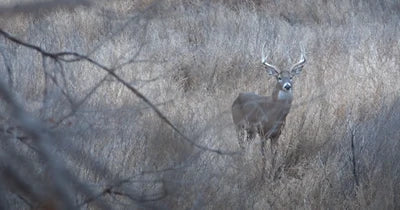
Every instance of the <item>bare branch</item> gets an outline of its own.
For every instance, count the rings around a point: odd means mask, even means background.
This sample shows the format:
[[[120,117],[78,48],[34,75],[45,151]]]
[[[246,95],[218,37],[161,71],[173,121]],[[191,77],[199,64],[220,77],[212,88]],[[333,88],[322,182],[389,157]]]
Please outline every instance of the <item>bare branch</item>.
[[[36,1],[24,3],[21,3],[10,6],[0,6],[0,16],[8,16],[20,14],[36,14],[43,11],[49,11],[60,8],[66,7],[71,8],[79,6],[89,6],[90,2],[87,0],[50,0],[48,1]]]
[[[164,187],[163,181],[161,180],[136,180],[133,178],[126,178],[128,179],[123,179],[107,186],[105,188],[101,190],[101,192],[93,196],[88,198],[76,206],[80,208],[98,199],[103,196],[107,195],[108,194],[113,194],[127,197],[132,200],[140,203],[145,202],[161,200],[167,196],[167,192],[165,188],[166,187],[161,188],[163,189],[161,193],[158,193],[145,196],[141,195],[142,196],[135,196],[128,192],[124,192],[124,190],[120,188],[125,184],[131,183],[134,182],[142,182],[161,183]]]
[[[43,55],[54,59],[66,62],[86,61],[92,64],[105,71],[113,77],[127,88],[139,98],[152,108],[153,110],[158,116],[161,119],[183,138],[193,146],[205,151],[213,152],[222,155],[232,155],[237,154],[237,152],[225,151],[218,149],[210,148],[199,144],[194,141],[181,132],[147,97],[145,97],[142,93],[132,86],[126,81],[120,77],[115,73],[115,69],[111,69],[100,63],[84,55],[74,52],[65,52],[51,53],[44,50],[38,46],[27,43],[16,38],[4,31],[5,30],[0,29],[0,34],[13,42],[37,51]]]
[[[357,171],[357,163],[355,153],[355,147],[354,143],[355,139],[355,129],[352,129],[351,134],[351,146],[352,160],[353,174],[356,185],[357,186],[359,186],[359,179]]]

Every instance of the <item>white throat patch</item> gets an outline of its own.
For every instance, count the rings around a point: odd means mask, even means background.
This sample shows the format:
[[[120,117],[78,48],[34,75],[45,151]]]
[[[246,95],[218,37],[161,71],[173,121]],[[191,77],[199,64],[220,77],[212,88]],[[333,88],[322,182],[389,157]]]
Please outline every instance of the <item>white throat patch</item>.
[[[292,97],[292,92],[291,90],[287,91],[282,91],[281,89],[278,93],[278,100],[282,100],[291,99]]]

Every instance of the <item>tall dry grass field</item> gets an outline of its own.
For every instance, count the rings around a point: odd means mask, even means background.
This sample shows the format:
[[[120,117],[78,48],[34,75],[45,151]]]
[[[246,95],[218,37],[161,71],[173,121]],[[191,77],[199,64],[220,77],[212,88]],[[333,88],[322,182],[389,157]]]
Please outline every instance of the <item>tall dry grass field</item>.
[[[2,182],[0,186],[1,204],[6,209],[24,209],[54,207],[92,209],[104,208],[127,209],[394,209],[400,208],[400,112],[400,24],[400,3],[394,0],[276,1],[269,0],[249,1],[194,1],[178,0],[156,1],[62,1],[37,5],[28,1],[5,1],[0,4],[0,28],[23,43],[14,41],[2,33],[0,37],[0,77],[3,84],[0,109],[2,127],[1,160]],[[282,69],[288,68],[299,59],[302,46],[308,59],[302,73],[294,81],[294,100],[279,142],[277,161],[278,167],[273,178],[261,179],[262,166],[259,137],[249,143],[245,151],[240,151],[231,115],[231,104],[240,92],[254,92],[261,95],[270,95],[275,83],[261,64],[261,48],[265,42],[270,62]],[[22,109],[42,128],[31,131],[26,116],[18,115]],[[135,89],[154,105],[160,113],[136,94]],[[14,96],[16,102],[5,97],[6,92]],[[52,53],[69,52],[58,57]],[[265,167],[270,168],[270,160]]]

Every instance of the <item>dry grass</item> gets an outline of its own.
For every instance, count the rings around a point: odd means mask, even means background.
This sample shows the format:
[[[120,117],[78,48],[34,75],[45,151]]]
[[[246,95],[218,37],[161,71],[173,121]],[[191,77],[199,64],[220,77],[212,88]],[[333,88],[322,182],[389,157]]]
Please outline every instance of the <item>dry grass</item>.
[[[400,119],[399,113],[400,45],[399,38],[400,4],[395,1],[301,1],[285,1],[278,4],[273,1],[183,1],[135,2],[135,6],[126,1],[93,4],[91,9],[78,8],[53,12],[41,17],[22,15],[13,16],[10,20],[0,20],[3,29],[11,32],[22,39],[51,51],[74,51],[86,54],[107,66],[113,67],[128,62],[116,72],[149,98],[181,131],[201,145],[226,151],[237,151],[238,145],[230,114],[231,104],[240,91],[269,95],[274,82],[264,71],[260,62],[262,45],[265,41],[273,64],[286,69],[299,58],[300,46],[305,47],[308,60],[303,72],[295,81],[293,106],[280,140],[278,161],[281,167],[277,180],[261,180],[261,159],[258,139],[251,143],[244,154],[225,156],[203,151],[193,147],[172,130],[126,88],[112,78],[107,78],[77,110],[55,130],[68,135],[72,144],[82,149],[112,171],[124,177],[139,176],[144,179],[162,179],[168,194],[166,198],[151,203],[160,208],[245,209],[400,209],[399,152],[400,148],[398,126]],[[73,107],[68,101],[78,102],[88,94],[106,74],[84,62],[65,64],[62,70],[50,59],[44,59],[35,52],[11,43],[1,38],[0,47],[4,59],[0,59],[0,67],[9,63],[12,68],[13,90],[26,102],[24,106],[49,124],[67,114]],[[97,184],[107,182],[100,172],[94,173],[87,170],[84,162],[66,157],[71,167],[84,181]],[[146,194],[160,191],[158,183],[133,186],[141,193]],[[123,199],[105,198],[117,203],[114,208],[148,208],[144,205],[133,206]],[[163,170],[171,167],[175,169],[142,175],[143,171]],[[58,82],[47,80],[45,74],[52,75]],[[0,68],[1,75],[7,75],[5,68]],[[149,9],[143,11],[144,5],[154,5]],[[70,99],[61,93],[64,89]],[[10,199],[9,206],[15,206]]]

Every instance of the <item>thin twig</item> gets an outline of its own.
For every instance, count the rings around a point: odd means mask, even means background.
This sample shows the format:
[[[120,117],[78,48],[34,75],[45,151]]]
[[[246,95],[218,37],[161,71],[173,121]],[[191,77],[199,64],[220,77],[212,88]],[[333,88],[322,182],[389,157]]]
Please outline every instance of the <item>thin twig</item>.
[[[351,145],[352,159],[353,175],[355,180],[356,186],[359,186],[359,179],[357,171],[357,166],[356,162],[355,149],[354,140],[355,142],[355,129],[352,129],[351,134]]]

